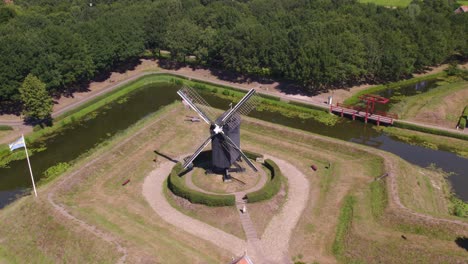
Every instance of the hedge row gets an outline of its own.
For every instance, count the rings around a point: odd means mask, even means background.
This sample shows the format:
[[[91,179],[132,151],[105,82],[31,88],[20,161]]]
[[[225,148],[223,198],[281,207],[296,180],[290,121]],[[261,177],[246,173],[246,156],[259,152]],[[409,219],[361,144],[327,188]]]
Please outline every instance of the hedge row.
[[[184,178],[179,176],[179,174],[182,170],[182,163],[177,163],[174,167],[169,175],[168,180],[168,187],[174,194],[178,196],[186,199],[190,201],[191,203],[202,204],[209,206],[230,206],[235,205],[235,195],[216,195],[203,193],[190,189],[186,186],[184,182]]]
[[[255,160],[258,158],[263,158],[263,155],[258,153],[246,150],[243,150],[244,154],[250,159]]]
[[[272,161],[272,160],[268,159],[264,161],[264,166],[271,171],[271,179],[266,183],[264,187],[257,191],[247,194],[248,203],[252,203],[269,199],[276,195],[280,189],[284,177],[281,172],[278,166]]]
[[[465,117],[461,117],[459,123],[459,128],[461,129],[465,129],[466,127],[467,119]]]
[[[462,115],[459,120],[459,123],[458,124],[459,128],[464,129],[466,128],[468,116],[468,106],[465,106],[464,110],[463,111]]]
[[[408,123],[401,122],[397,120],[395,120],[393,125],[396,127],[417,131],[438,135],[456,138],[464,140],[468,140],[468,135],[463,134],[459,133],[450,132],[450,131],[436,129],[415,125]]]

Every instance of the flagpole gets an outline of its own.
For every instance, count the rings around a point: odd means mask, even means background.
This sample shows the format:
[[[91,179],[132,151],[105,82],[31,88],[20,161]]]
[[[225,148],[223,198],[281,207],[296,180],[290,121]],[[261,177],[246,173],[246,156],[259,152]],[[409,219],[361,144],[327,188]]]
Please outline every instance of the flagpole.
[[[28,164],[31,177],[32,181],[32,183],[35,195],[37,198],[37,193],[34,180],[32,171],[31,167],[28,153],[26,145],[26,142],[22,133],[22,137],[24,144],[25,150]]]

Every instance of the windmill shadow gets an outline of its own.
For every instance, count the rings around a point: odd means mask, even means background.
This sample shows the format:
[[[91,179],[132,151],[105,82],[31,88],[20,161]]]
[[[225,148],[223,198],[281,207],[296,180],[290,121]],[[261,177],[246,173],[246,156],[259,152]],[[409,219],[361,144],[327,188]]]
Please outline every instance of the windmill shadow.
[[[211,167],[211,163],[210,161],[212,153],[210,149],[206,151],[202,151],[196,158],[192,163],[192,165],[181,171],[177,176],[182,177],[191,171],[195,168],[199,168],[204,170],[207,171]],[[184,159],[186,159],[190,158],[190,156],[189,156]]]
[[[154,153],[174,163],[178,163],[178,160],[172,158],[156,150],[154,150]]]
[[[455,241],[456,244],[461,248],[466,249],[464,250],[468,251],[468,237],[458,237]]]

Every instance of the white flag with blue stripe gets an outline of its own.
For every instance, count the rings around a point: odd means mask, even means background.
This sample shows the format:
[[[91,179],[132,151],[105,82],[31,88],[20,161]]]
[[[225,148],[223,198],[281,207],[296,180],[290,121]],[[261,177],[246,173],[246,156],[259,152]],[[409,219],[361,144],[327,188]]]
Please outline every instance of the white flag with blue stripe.
[[[21,137],[14,142],[10,144],[9,145],[10,150],[13,151],[16,149],[23,147],[25,147],[25,143],[23,135],[22,137]]]

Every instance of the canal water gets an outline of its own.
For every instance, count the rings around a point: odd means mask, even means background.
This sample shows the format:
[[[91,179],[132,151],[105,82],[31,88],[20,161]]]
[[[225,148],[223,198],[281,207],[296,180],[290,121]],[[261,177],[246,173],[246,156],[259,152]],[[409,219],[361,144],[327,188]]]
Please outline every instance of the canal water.
[[[175,101],[180,99],[176,93],[178,85],[167,83],[155,83],[143,87],[89,114],[86,118],[69,125],[60,131],[45,138],[35,143],[29,147],[47,146],[44,151],[36,153],[31,158],[33,172],[37,182],[49,167],[53,166],[60,162],[70,162],[118,132],[124,130],[142,118]],[[311,119],[302,119],[286,117],[278,113],[262,111],[262,112],[253,111],[249,116],[326,136],[366,145],[391,152],[414,164],[424,167],[428,166],[432,163],[448,172],[453,172],[449,179],[453,186],[455,191],[461,199],[468,201],[468,166],[467,160],[447,151],[429,149],[405,143],[373,129],[371,124],[365,124],[361,122],[342,119],[333,127],[329,127]],[[31,186],[30,178],[26,160],[18,160],[10,163],[8,168],[0,168],[0,209],[29,190]],[[202,96],[214,107],[226,110],[230,102],[208,93]]]
[[[439,86],[437,83],[437,79],[432,79],[428,80],[425,80],[414,84],[388,88],[384,90],[377,92],[376,94],[383,97],[391,99],[387,104],[375,104],[375,111],[388,112],[391,108],[393,106],[399,102],[406,97],[415,95],[426,92]],[[362,104],[360,105],[364,107],[366,105]]]

